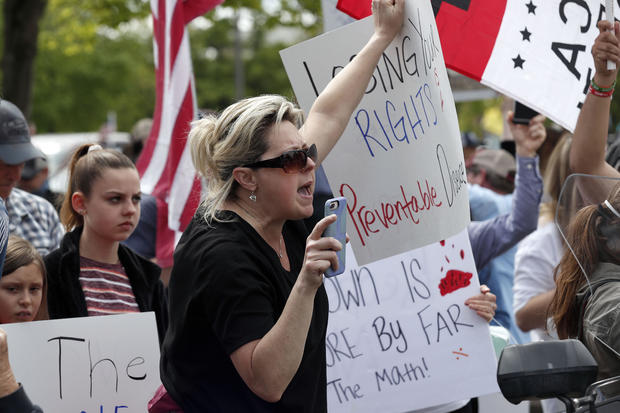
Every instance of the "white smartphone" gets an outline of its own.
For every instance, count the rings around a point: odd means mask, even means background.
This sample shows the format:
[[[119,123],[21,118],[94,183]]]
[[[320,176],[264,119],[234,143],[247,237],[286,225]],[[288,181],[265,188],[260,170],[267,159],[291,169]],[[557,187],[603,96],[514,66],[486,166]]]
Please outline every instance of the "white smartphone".
[[[346,198],[342,197],[338,197],[330,199],[325,202],[325,216],[333,214],[337,215],[337,220],[328,226],[323,235],[325,237],[332,237],[338,240],[342,246],[341,250],[337,252],[338,262],[338,269],[334,270],[331,266],[325,273],[325,277],[331,277],[343,273],[345,269],[346,247],[346,217],[345,213],[346,209]]]

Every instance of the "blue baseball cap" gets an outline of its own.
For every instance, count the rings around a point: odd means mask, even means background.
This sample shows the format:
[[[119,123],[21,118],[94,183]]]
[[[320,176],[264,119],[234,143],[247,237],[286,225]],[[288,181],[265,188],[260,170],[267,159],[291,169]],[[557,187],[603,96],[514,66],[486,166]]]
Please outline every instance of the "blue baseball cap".
[[[11,165],[17,165],[36,158],[44,158],[44,154],[31,143],[29,128],[25,118],[19,108],[12,103],[6,100],[0,100],[0,160],[6,164]]]

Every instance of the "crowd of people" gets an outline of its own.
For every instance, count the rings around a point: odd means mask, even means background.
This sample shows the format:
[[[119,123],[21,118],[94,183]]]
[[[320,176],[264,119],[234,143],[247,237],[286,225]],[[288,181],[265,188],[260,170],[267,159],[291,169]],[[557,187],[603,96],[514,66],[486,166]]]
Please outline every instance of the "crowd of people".
[[[345,247],[335,239],[321,235],[336,218],[315,215],[316,170],[342,135],[384,50],[401,30],[405,0],[373,0],[374,32],[364,47],[319,95],[306,117],[295,105],[281,96],[269,95],[245,99],[193,123],[188,137],[194,166],[207,184],[206,196],[177,244],[173,266],[163,276],[143,240],[132,239],[144,205],[154,205],[151,198],[141,193],[139,176],[133,160],[121,152],[88,143],[76,149],[71,160],[68,185],[58,212],[39,181],[46,173],[44,155],[31,144],[27,121],[16,105],[0,99],[0,324],[150,311],[155,313],[161,349],[161,385],[148,407],[151,412],[249,411],[254,412],[327,412],[326,343],[328,304],[322,276],[329,267],[338,267],[336,252]],[[554,221],[563,184],[573,172],[620,178],[620,172],[606,162],[607,125],[617,69],[608,69],[607,60],[620,64],[620,26],[603,21],[592,51],[596,69],[573,136],[565,133],[545,162],[544,176],[540,172],[538,151],[547,136],[544,116],[536,116],[526,125],[513,124],[511,112],[506,117],[514,143],[514,155],[503,149],[478,148],[466,163],[472,219],[468,232],[481,285],[480,293],[464,302],[484,320],[506,327],[515,343],[579,337],[599,362],[599,378],[620,375],[620,304],[620,192],[620,185],[612,189],[602,203],[587,205],[587,188],[575,195],[583,207],[570,222],[561,223],[567,230],[568,249]],[[0,411],[39,412],[10,370],[6,334],[0,328]],[[477,412],[476,399],[457,401],[417,412]],[[544,413],[558,412],[558,404],[544,402]]]

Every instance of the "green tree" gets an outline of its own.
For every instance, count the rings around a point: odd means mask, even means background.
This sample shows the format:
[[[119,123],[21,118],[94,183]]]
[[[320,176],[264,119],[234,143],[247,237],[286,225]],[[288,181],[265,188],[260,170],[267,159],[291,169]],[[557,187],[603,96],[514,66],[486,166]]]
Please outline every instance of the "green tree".
[[[117,112],[118,130],[129,130],[135,121],[143,117],[152,116],[155,94],[155,84],[150,39],[142,39],[134,35],[124,35],[114,39],[100,35],[94,39],[91,50],[86,50],[69,55],[58,49],[42,49],[37,60],[33,112],[33,116],[39,132],[51,132],[97,130],[106,119],[106,114],[110,111]]]
[[[192,53],[196,82],[198,104],[202,108],[220,110],[235,101],[235,27],[237,23],[234,13],[245,13],[250,16],[253,23],[251,30],[242,33],[243,38],[241,45],[244,79],[244,96],[251,96],[269,93],[275,93],[290,97],[294,96],[279,54],[280,50],[290,46],[300,40],[312,37],[320,33],[321,29],[319,14],[320,2],[306,1],[282,1],[279,9],[269,12],[262,8],[244,1],[223,3],[233,9],[227,18],[221,18],[215,13],[210,13],[206,16],[208,28],[192,28],[190,32]],[[273,39],[278,33],[282,33],[281,38]]]
[[[485,136],[485,132],[482,125],[482,119],[484,114],[487,109],[495,107],[500,107],[502,97],[498,97],[494,99],[490,99],[464,102],[456,103],[456,108],[458,116],[459,126],[461,132],[474,132],[477,136],[481,138]]]
[[[148,6],[144,0],[90,0],[85,2],[76,0],[4,0],[3,9],[3,27],[4,39],[2,53],[2,94],[5,98],[14,102],[29,117],[31,110],[33,71],[39,44],[44,48],[63,47],[66,54],[71,55],[79,52],[82,47],[92,46],[95,42],[97,28],[102,26],[116,27],[122,23],[147,14]]]
[[[91,0],[87,2],[72,0],[47,0],[47,10],[40,23],[40,32],[38,36],[38,54],[35,64],[31,117],[40,132],[57,132],[83,130],[97,130],[105,120],[109,111],[116,111],[119,130],[128,130],[139,117],[152,116],[155,99],[155,84],[152,54],[152,34],[147,27],[149,16],[149,2],[145,0]],[[245,77],[245,96],[266,93],[278,93],[291,96],[292,92],[278,52],[301,38],[307,38],[319,33],[321,28],[318,16],[320,1],[280,0],[275,7],[264,9],[262,0],[227,0],[217,11],[206,14],[201,24],[191,24],[190,33],[199,107],[220,109],[235,100],[235,12],[249,17],[251,28],[244,32],[240,47]],[[268,39],[278,27],[296,28],[295,37],[284,36],[276,42]]]

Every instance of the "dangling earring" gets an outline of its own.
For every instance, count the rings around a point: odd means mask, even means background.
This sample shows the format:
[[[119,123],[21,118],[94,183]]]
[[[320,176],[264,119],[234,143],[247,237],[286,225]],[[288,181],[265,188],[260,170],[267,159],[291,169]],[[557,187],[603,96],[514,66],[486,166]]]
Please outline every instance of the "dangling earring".
[[[257,200],[257,198],[255,194],[254,195],[254,191],[253,190],[249,197],[250,200],[254,202],[258,201]]]

